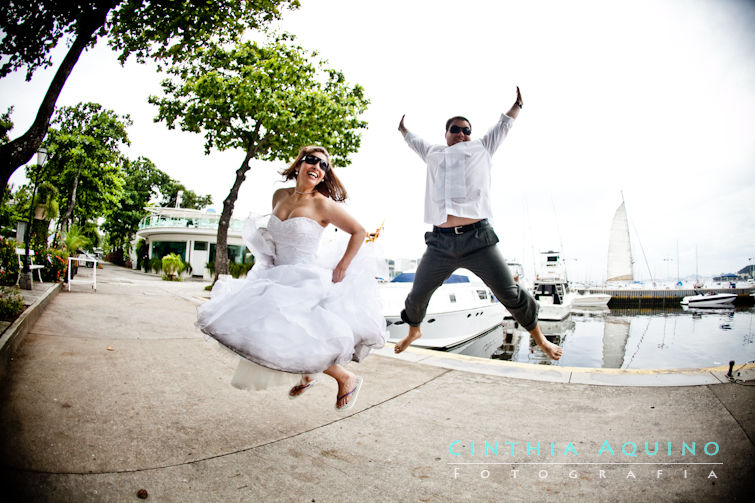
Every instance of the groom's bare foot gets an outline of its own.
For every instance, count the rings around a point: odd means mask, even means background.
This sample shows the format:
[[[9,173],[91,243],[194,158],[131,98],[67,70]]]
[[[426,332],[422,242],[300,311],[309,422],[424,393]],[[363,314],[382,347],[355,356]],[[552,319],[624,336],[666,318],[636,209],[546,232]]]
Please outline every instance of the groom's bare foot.
[[[554,360],[559,360],[564,350],[559,346],[548,341],[542,333],[538,325],[530,333],[536,343],[545,354],[550,358]]]
[[[401,353],[411,345],[411,343],[420,338],[422,334],[419,327],[410,326],[409,332],[407,336],[397,343],[395,344],[394,351],[396,353]]]
[[[559,360],[562,355],[563,350],[560,346],[556,345],[545,339],[543,343],[538,343],[538,345],[543,352],[549,357],[554,360]]]

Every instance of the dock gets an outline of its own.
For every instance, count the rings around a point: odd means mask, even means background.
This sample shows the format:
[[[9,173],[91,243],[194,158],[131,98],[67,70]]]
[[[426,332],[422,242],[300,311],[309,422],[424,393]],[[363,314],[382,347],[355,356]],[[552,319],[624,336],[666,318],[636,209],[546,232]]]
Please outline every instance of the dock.
[[[737,297],[734,302],[734,306],[751,306],[755,304],[755,298],[751,296],[755,289],[749,288],[712,288],[690,289],[621,289],[599,288],[579,289],[579,293],[598,293],[611,295],[611,299],[608,304],[608,308],[657,308],[678,307],[683,297],[687,296],[710,293],[735,293]]]

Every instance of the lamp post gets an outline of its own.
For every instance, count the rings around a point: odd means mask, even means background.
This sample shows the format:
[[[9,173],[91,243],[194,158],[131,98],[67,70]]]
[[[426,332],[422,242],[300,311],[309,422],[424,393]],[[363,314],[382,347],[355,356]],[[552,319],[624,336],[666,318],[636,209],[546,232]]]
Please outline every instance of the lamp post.
[[[37,165],[35,169],[32,194],[30,202],[30,208],[28,222],[25,237],[25,252],[22,271],[19,283],[20,288],[27,290],[32,290],[32,281],[30,265],[30,248],[31,228],[33,223],[34,209],[34,200],[36,193],[39,175],[42,168],[46,162],[48,157],[48,153],[46,147],[41,147],[37,152]]]

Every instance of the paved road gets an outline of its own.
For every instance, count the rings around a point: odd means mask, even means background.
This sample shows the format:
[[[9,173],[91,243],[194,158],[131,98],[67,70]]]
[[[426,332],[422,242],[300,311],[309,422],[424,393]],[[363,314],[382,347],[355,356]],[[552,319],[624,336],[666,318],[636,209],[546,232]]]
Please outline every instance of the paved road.
[[[323,380],[296,401],[287,400],[285,389],[242,392],[229,386],[235,360],[209,342],[193,326],[196,306],[206,295],[200,282],[167,283],[155,277],[107,265],[99,272],[97,293],[82,285],[56,295],[15,352],[0,392],[0,467],[4,493],[26,501],[104,502],[139,501],[137,490],[146,489],[149,501],[169,502],[286,501],[296,502],[417,501],[751,501],[755,460],[755,387],[728,383],[690,386],[612,386],[577,383],[559,370],[441,355],[412,349],[400,358],[390,357],[390,347],[351,367],[366,379],[356,407],[346,416],[334,411],[336,384]],[[702,382],[720,382],[724,374],[709,370]]]

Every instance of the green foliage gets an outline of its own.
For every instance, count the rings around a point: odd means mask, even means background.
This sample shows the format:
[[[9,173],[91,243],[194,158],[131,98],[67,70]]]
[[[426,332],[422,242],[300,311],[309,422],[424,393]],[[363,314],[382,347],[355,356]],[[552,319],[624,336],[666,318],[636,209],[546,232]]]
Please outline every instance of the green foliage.
[[[112,250],[127,250],[138,228],[139,221],[149,213],[145,209],[160,192],[160,187],[170,183],[170,177],[158,169],[151,160],[140,156],[136,161],[124,160],[121,171],[121,175],[124,181],[123,188],[118,201],[108,210],[102,228],[107,234],[107,242]]]
[[[180,274],[186,267],[186,265],[179,254],[171,253],[162,258],[163,279],[172,280],[170,281],[180,280]]]
[[[58,200],[59,192],[57,188],[51,183],[46,180],[38,185],[34,202],[35,208],[41,208],[41,214],[37,214],[35,210],[35,217],[41,220],[50,221],[58,216],[59,208],[59,204]]]
[[[252,267],[254,263],[243,263],[229,262],[229,273],[233,278],[237,278],[245,276]]]
[[[137,269],[144,269],[144,273],[149,271],[149,260],[148,256],[149,250],[149,246],[144,238],[140,238],[137,243],[135,247],[135,251],[137,256]]]
[[[90,244],[89,239],[85,236],[80,228],[76,225],[72,225],[66,235],[63,242],[65,250],[66,250],[69,256],[75,256],[79,249],[87,248]]]
[[[163,199],[160,206],[175,207],[177,200],[179,191],[182,191],[180,204],[180,208],[195,209],[201,210],[213,204],[211,195],[206,195],[202,196],[187,188],[182,184],[175,180],[171,180],[161,188]]]
[[[269,38],[265,44],[245,42],[228,49],[214,43],[198,50],[196,58],[170,68],[168,73],[173,77],[162,82],[165,98],[150,97],[150,102],[159,107],[158,120],[165,121],[169,128],[179,126],[185,131],[204,132],[206,154],[213,148],[220,150],[239,148],[261,160],[287,160],[294,157],[301,145],[320,144],[330,151],[333,164],[343,166],[350,164],[349,154],[358,150],[360,143],[359,130],[366,128],[367,123],[357,118],[365,111],[369,102],[361,86],[348,84],[341,72],[327,67],[325,61],[315,59],[317,55],[293,43],[293,35],[281,34]]]
[[[20,219],[24,219],[18,199],[18,192],[12,195],[12,186],[6,186],[0,205],[0,235],[6,237],[15,238],[16,234],[17,222]],[[26,213],[28,219],[28,202],[26,205],[27,212]]]
[[[181,207],[200,209],[213,203],[210,195],[199,196],[157,168],[151,160],[140,156],[136,161],[124,160],[121,173],[124,182],[119,201],[108,212],[102,227],[107,234],[107,242],[111,250],[121,250],[126,253],[138,229],[140,220],[148,215],[147,207],[157,201],[163,206],[175,206],[176,197],[179,190],[184,190]]]
[[[154,272],[159,274],[161,272],[162,268],[162,260],[158,257],[152,257],[149,261],[150,269]]]
[[[209,273],[212,276],[216,275],[215,274],[215,261],[212,261],[205,264],[205,268]]]
[[[19,265],[18,256],[15,251],[19,244],[14,240],[0,237],[0,285],[15,285],[18,279],[19,269]]]
[[[359,131],[368,125],[357,117],[366,110],[369,101],[360,85],[349,86],[341,72],[327,67],[325,61],[316,59],[317,54],[296,45],[291,34],[269,36],[265,43],[245,42],[229,47],[218,44],[209,44],[197,50],[196,57],[172,66],[168,72],[171,77],[163,81],[164,98],[150,96],[150,102],[158,106],[157,120],[163,120],[171,130],[177,126],[186,131],[204,133],[206,154],[214,147],[221,151],[238,148],[246,153],[236,173],[236,178],[224,202],[217,237],[219,250],[216,259],[216,273],[222,274],[228,271],[228,258],[224,248],[227,243],[228,223],[251,159],[274,161],[293,159],[301,146],[316,144],[328,148],[333,166],[350,165],[349,155],[358,150],[361,140]]]
[[[0,287],[0,320],[13,322],[23,310],[23,298],[17,287]]]
[[[10,139],[8,135],[8,132],[13,129],[14,125],[10,117],[13,111],[14,106],[10,106],[7,111],[0,116],[0,145],[8,143]]]
[[[6,0],[0,10],[0,30],[5,35],[0,41],[0,78],[21,68],[26,68],[28,81],[36,69],[50,67],[52,51],[61,39],[71,39],[78,34],[96,32],[89,45],[94,45],[99,37],[108,36],[108,42],[113,49],[120,52],[119,59],[123,63],[133,52],[140,63],[148,57],[180,59],[196,47],[200,47],[212,39],[224,43],[233,42],[247,29],[256,29],[280,17],[280,8],[296,8],[300,3],[296,0],[218,0],[198,2],[167,0],[75,0],[52,2],[48,0]]]
[[[44,266],[41,272],[43,281],[48,282],[58,282],[66,278],[68,262],[68,253],[64,250],[50,248],[37,253],[37,257],[44,257],[44,262],[38,259],[37,263]]]
[[[54,185],[59,192],[58,201],[62,214],[58,226],[59,230],[65,229],[70,221],[77,217],[80,222],[86,219],[93,221],[107,213],[119,200],[123,184],[120,168],[123,158],[119,148],[129,144],[126,128],[132,124],[128,115],[121,116],[95,103],[81,103],[73,107],[63,107],[58,110],[52,122],[45,145],[48,149],[48,161],[39,173],[41,179]],[[35,168],[27,168],[27,177],[33,180]]]

